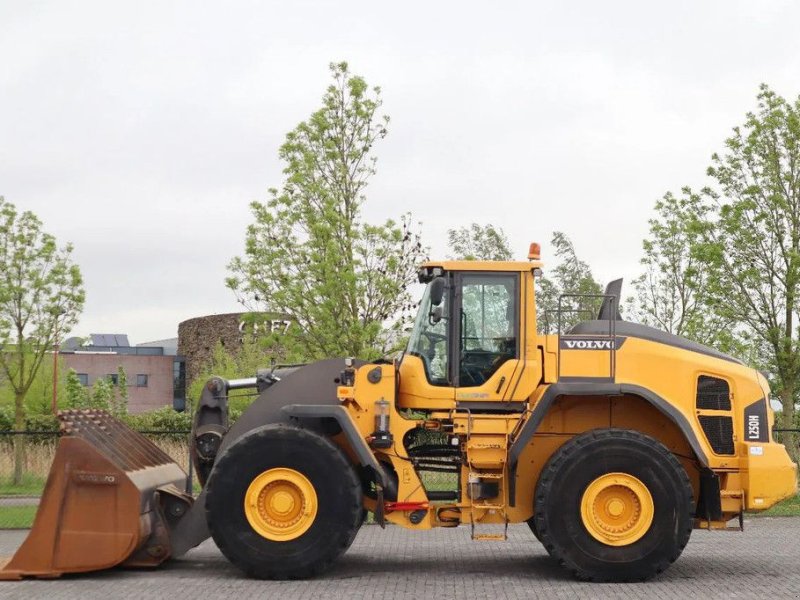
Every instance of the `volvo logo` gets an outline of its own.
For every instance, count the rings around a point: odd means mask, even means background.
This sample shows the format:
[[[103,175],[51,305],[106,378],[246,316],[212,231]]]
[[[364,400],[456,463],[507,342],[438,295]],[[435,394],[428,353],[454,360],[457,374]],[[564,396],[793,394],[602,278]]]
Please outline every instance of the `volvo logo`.
[[[560,346],[562,350],[604,350],[609,351],[613,349],[619,349],[627,338],[621,337],[590,338],[566,337],[562,336],[560,340]],[[616,347],[614,343],[616,340]]]
[[[117,476],[112,473],[104,473],[81,471],[73,471],[73,478],[77,483],[81,483],[99,485],[117,485]]]

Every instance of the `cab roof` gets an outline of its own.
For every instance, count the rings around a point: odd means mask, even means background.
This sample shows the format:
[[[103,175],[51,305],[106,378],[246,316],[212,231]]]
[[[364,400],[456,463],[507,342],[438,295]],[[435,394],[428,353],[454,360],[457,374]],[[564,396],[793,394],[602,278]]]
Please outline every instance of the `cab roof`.
[[[536,268],[541,268],[544,264],[540,261],[489,261],[467,260],[459,260],[455,261],[427,261],[421,265],[421,269],[429,269],[438,267],[446,271],[493,271],[516,272],[524,272]]]

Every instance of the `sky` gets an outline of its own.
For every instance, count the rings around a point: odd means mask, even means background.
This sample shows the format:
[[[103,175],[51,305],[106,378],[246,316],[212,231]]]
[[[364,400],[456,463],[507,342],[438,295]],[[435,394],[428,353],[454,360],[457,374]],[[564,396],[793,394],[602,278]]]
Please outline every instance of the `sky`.
[[[178,323],[192,317],[241,310],[224,283],[230,258],[243,253],[250,201],[267,199],[267,188],[281,186],[283,166],[276,155],[285,134],[316,110],[329,80],[328,63],[344,60],[371,85],[381,85],[385,111],[391,118],[388,136],[375,147],[379,168],[368,189],[365,218],[378,222],[410,211],[435,259],[447,255],[446,230],[475,222],[503,227],[520,260],[533,240],[541,243],[544,263],[553,265],[549,242],[553,231],[566,232],[599,281],[635,277],[654,202],[667,191],[704,184],[710,157],[756,104],[759,83],[765,82],[787,99],[800,95],[800,4],[791,1],[555,2],[262,2],[48,2],[0,0],[0,194],[20,209],[34,211],[62,244],[70,242],[85,279],[87,303],[74,334],[125,333],[136,343],[176,336]]]

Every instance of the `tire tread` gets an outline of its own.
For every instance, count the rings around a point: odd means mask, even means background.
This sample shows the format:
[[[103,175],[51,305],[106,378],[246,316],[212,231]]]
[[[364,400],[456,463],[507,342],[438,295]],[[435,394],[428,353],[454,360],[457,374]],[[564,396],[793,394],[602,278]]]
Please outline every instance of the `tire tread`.
[[[207,486],[206,512],[209,529],[215,542],[223,554],[250,577],[261,579],[304,579],[313,577],[329,569],[333,562],[349,548],[359,530],[363,508],[361,500],[361,483],[352,466],[341,450],[325,437],[305,429],[281,423],[261,427],[243,437],[230,447],[219,457],[209,478]],[[330,457],[341,476],[342,493],[353,499],[351,511],[353,518],[346,523],[346,529],[335,552],[314,563],[302,566],[289,566],[278,570],[272,565],[249,565],[240,555],[240,549],[231,540],[235,537],[226,535],[208,507],[214,505],[217,493],[225,495],[234,483],[230,465],[248,455],[248,447],[259,447],[268,439],[281,443],[298,436],[302,438],[304,443],[316,448],[319,452]]]
[[[680,492],[682,497],[677,500],[690,514],[694,514],[694,497],[690,479],[680,461],[658,440],[634,430],[609,428],[592,430],[574,437],[555,452],[541,473],[536,489],[534,500],[534,519],[537,537],[550,555],[556,559],[561,566],[571,572],[573,576],[583,581],[598,582],[643,581],[661,573],[677,560],[688,542],[692,531],[691,518],[687,528],[680,532],[677,546],[674,552],[656,564],[650,566],[650,570],[629,577],[621,579],[610,573],[599,573],[587,571],[571,561],[568,555],[555,545],[545,517],[545,502],[558,478],[559,471],[565,463],[594,443],[609,440],[625,440],[631,443],[644,444],[655,455],[664,460],[681,480]]]

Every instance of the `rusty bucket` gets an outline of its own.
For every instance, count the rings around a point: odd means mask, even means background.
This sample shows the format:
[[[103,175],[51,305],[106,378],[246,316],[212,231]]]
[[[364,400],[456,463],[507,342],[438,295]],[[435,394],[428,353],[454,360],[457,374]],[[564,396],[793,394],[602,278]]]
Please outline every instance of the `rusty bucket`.
[[[0,561],[0,579],[19,579],[25,577],[53,578],[65,574],[99,570],[117,566],[156,566],[171,556],[169,530],[191,507],[192,497],[182,492],[187,474],[164,452],[142,435],[132,430],[106,412],[98,410],[70,410],[59,413],[61,437],[31,531],[13,557]]]

